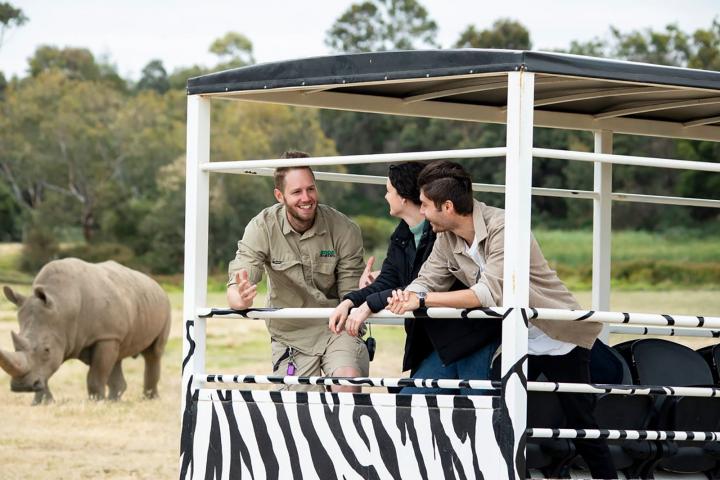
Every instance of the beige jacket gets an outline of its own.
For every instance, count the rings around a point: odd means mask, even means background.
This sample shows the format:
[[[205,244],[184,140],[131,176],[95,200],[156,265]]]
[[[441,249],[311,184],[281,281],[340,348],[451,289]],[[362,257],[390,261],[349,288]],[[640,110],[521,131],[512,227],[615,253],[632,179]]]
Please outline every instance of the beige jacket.
[[[286,217],[286,210],[282,204],[276,204],[265,209],[250,221],[238,246],[235,258],[229,265],[229,277],[231,282],[239,269],[247,269],[251,283],[258,283],[266,271],[268,278],[267,307],[335,307],[344,295],[356,289],[364,267],[362,239],[359,227],[343,214],[326,205],[318,205],[315,224],[302,235],[293,230]],[[270,334],[274,339],[308,354],[322,354],[332,333],[327,326],[327,319],[272,319],[266,321]]]
[[[432,253],[421,269],[417,278],[407,289],[413,291],[447,291],[457,278],[473,290],[484,307],[503,306],[504,220],[504,210],[488,206],[475,200],[473,208],[473,219],[476,239],[479,244],[479,250],[484,257],[485,265],[482,271],[470,256],[466,255],[466,243],[462,238],[450,232],[439,233]],[[530,285],[529,306],[537,308],[574,309],[581,308],[578,303],[546,261],[535,238],[531,236],[530,269]],[[531,322],[552,338],[571,343],[590,349],[603,326],[596,322],[575,322],[532,319]]]

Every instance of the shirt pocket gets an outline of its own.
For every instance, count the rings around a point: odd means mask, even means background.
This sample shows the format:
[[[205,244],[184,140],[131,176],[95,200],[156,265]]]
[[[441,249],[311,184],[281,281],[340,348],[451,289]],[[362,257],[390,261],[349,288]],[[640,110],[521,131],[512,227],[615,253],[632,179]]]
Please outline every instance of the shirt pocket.
[[[457,279],[461,281],[464,285],[470,285],[474,283],[470,281],[467,277],[467,272],[465,271],[458,265],[448,262],[447,268],[450,273]]]
[[[313,269],[313,278],[316,288],[324,292],[329,292],[336,283],[336,268],[337,262],[331,260],[329,261],[319,261],[314,264]]]
[[[294,259],[275,259],[270,262],[270,268],[268,272],[268,276],[270,281],[270,285],[273,290],[282,286],[286,288],[304,284],[302,283],[302,268],[299,261]],[[278,296],[278,292],[272,292],[274,297]]]

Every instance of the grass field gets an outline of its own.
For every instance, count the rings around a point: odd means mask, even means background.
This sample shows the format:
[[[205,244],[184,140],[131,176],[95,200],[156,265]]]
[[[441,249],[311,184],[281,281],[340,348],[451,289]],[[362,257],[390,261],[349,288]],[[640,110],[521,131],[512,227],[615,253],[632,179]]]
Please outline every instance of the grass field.
[[[76,360],[67,361],[52,378],[50,384],[56,399],[55,404],[31,407],[32,394],[18,394],[10,392],[8,375],[0,371],[0,479],[40,478],[45,479],[149,479],[177,477],[180,425],[180,373],[182,342],[182,292],[172,287],[170,294],[173,307],[173,327],[164,358],[159,400],[148,401],[141,398],[142,359],[127,359],[123,365],[129,388],[120,402],[95,402],[87,400],[85,384],[86,366]],[[231,319],[214,319],[209,321],[207,332],[207,371],[220,373],[270,373],[269,339],[262,322]],[[612,293],[611,306],[613,310],[661,313],[720,315],[720,296],[715,289],[679,289],[669,291],[620,291]],[[401,327],[373,327],[373,333],[378,342],[378,351],[370,369],[373,376],[400,376],[399,366],[404,336]],[[11,349],[10,331],[17,328],[14,307],[2,297],[0,301],[0,348]],[[209,305],[221,306],[225,304],[224,293],[210,293]],[[0,269],[13,270],[15,263],[3,257],[0,245]],[[589,308],[590,292],[576,292],[581,305]],[[707,344],[708,340],[694,339],[687,342],[694,348]],[[19,291],[28,293],[28,285],[14,285]],[[611,343],[627,339],[613,335]]]

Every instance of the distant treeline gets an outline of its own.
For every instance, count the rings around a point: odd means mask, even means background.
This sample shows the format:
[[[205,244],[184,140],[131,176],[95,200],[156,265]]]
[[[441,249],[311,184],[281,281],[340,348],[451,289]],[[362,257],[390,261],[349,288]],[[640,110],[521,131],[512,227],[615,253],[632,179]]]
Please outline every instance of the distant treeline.
[[[253,43],[242,34],[230,32],[209,46],[219,62],[211,67],[191,66],[167,72],[161,60],[149,61],[138,81],[122,78],[115,67],[84,48],[39,47],[28,63],[27,75],[8,79],[0,73],[0,241],[24,241],[23,268],[30,273],[53,257],[74,255],[96,260],[114,258],[158,274],[182,271],[184,217],[185,83],[190,76],[253,64]],[[226,102],[213,103],[212,160],[274,158],[287,149],[302,149],[314,155],[354,154],[504,146],[504,126]],[[375,0],[354,4],[328,28],[326,40],[330,53],[437,47],[437,26],[421,3],[414,0]],[[584,43],[572,42],[566,50],[573,53],[714,70],[720,69],[720,23],[713,21],[709,28],[687,34],[670,25],[665,30],[621,32],[611,27],[607,38]],[[210,268],[222,269],[232,254],[248,219],[274,200],[269,179],[235,175],[211,177]],[[718,198],[720,175],[697,172],[614,166],[613,190],[620,192]],[[718,209],[614,203],[613,226],[618,229],[720,233]],[[391,227],[380,186],[322,183],[320,199],[359,219],[370,251],[381,247]],[[720,151],[715,143],[616,135],[614,153],[717,162]],[[533,201],[533,224],[544,229],[583,229],[592,224],[592,204],[586,200],[535,197]],[[515,20],[501,19],[484,31],[468,25],[451,47],[533,49],[530,32]],[[533,184],[538,187],[592,189],[592,164],[540,159],[534,161]],[[586,132],[535,129],[535,146],[592,151],[592,136]],[[479,183],[504,183],[504,162],[499,158],[464,163]],[[385,175],[386,165],[338,167],[337,171]],[[484,201],[502,207],[502,195],[480,194]],[[0,28],[21,27],[22,23],[0,16]]]

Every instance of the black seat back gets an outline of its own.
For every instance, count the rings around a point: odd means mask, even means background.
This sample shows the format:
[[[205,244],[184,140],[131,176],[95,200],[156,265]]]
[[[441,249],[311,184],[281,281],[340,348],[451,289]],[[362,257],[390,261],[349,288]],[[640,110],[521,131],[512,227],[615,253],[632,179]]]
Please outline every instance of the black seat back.
[[[707,346],[696,351],[702,355],[706,362],[710,366],[714,381],[715,385],[720,385],[720,344],[713,345]]]
[[[598,339],[595,342],[591,350],[590,369],[591,382],[595,384],[632,384],[632,380],[629,368],[621,355],[612,348]]]
[[[700,354],[685,346],[677,343],[659,339],[643,339],[634,341],[631,346],[633,364],[640,384],[645,385],[690,386],[711,385],[714,379],[707,364]]]
[[[712,384],[713,378],[710,368],[701,355],[689,348],[676,343],[658,339],[646,339],[633,342],[631,348],[636,370],[641,383],[647,385],[686,386],[708,386]],[[720,422],[720,411],[717,398],[685,397],[669,397],[658,397],[659,411],[655,420],[651,423],[650,428],[662,430],[691,431],[714,431]],[[661,446],[661,458],[657,464],[661,469],[677,473],[703,473],[707,474],[717,468],[717,461],[703,443],[658,441]]]

